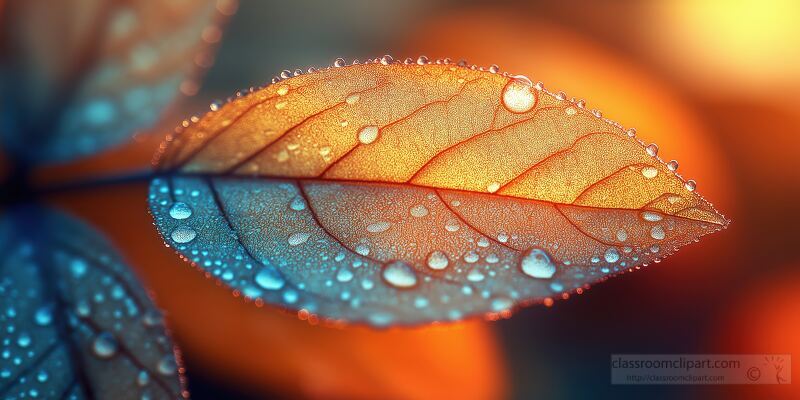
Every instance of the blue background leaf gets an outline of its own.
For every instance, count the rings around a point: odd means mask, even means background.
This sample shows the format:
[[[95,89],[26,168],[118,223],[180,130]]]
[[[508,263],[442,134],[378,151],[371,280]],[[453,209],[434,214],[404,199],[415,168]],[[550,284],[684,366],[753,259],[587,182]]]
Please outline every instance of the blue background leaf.
[[[207,67],[211,56],[200,35],[212,22],[219,23],[214,1],[194,0],[185,2],[162,2],[140,1],[128,2],[106,1],[91,3],[79,1],[26,1],[9,3],[0,17],[0,34],[3,51],[0,66],[0,97],[4,105],[0,112],[0,140],[18,157],[37,162],[62,161],[93,154],[120,143],[137,131],[152,126],[181,91],[190,95],[197,91],[196,72],[198,65]],[[42,30],[44,26],[57,28]]]
[[[30,206],[13,209],[0,219],[0,241],[3,245],[0,261],[0,396],[7,399],[40,398],[96,398],[107,399],[140,398],[163,399],[184,397],[180,362],[163,324],[163,317],[120,257],[97,232],[73,218],[49,209]]]

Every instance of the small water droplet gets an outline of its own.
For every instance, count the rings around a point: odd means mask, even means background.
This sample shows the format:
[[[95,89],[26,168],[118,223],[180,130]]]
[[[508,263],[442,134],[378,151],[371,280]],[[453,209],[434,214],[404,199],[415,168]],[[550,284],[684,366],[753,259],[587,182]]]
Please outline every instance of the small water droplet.
[[[693,180],[687,180],[684,185],[685,189],[691,192],[695,191],[696,189],[696,182]]]
[[[344,59],[342,58],[336,58],[334,62],[334,67],[342,67],[346,65],[346,63]]]
[[[665,237],[665,233],[662,226],[658,225],[657,225],[652,228],[650,232],[650,236],[654,239],[659,240],[663,240]]]
[[[445,225],[445,229],[449,232],[455,232],[459,230],[460,226],[459,222],[455,219],[448,219]]]
[[[492,182],[487,185],[487,191],[490,193],[495,193],[501,186],[502,185],[498,182]]]
[[[280,96],[286,95],[289,91],[289,86],[287,85],[282,85],[277,89],[276,93]]]
[[[113,357],[116,353],[118,349],[118,345],[117,341],[112,334],[106,332],[102,332],[96,336],[92,343],[92,348],[93,354],[99,358],[103,359],[107,359]]]
[[[354,276],[354,274],[347,268],[342,268],[337,272],[336,277],[337,281],[342,282],[348,282],[352,280]]]
[[[642,220],[643,219],[650,222],[657,222],[662,220],[663,218],[661,215],[655,212],[649,211],[645,211],[641,213]]]
[[[361,244],[356,245],[355,249],[356,253],[365,256],[369,255],[370,251],[370,250],[369,246],[363,243],[359,243]]]
[[[278,290],[284,287],[286,282],[282,275],[276,270],[273,266],[265,264],[263,268],[256,274],[255,278],[255,282],[261,287],[268,290]]]
[[[429,212],[427,208],[424,205],[420,204],[412,207],[411,207],[409,211],[411,216],[419,218],[427,216]]]
[[[627,136],[631,137],[635,137],[636,133],[637,132],[635,128],[631,128],[626,131]]]
[[[20,347],[24,348],[29,347],[32,341],[31,336],[26,333],[21,333],[17,339],[17,345]]]
[[[498,72],[499,72],[500,68],[497,64],[494,64],[489,67],[489,72],[494,74]]]
[[[296,196],[290,203],[290,208],[293,210],[297,211],[301,211],[305,209],[306,205],[304,199],[300,196]]]
[[[658,174],[658,170],[654,167],[650,166],[646,166],[641,169],[642,176],[643,175],[646,179],[651,179],[657,176]]]
[[[479,247],[488,247],[490,244],[488,238],[484,237],[480,237],[476,242]]]
[[[604,254],[604,259],[609,263],[615,263],[619,260],[620,256],[618,251],[614,248],[608,248]]]
[[[485,276],[481,270],[477,267],[473,267],[468,273],[467,275],[467,279],[471,282],[479,282],[484,280]]]
[[[36,324],[40,326],[44,326],[49,325],[52,321],[52,310],[50,306],[46,306],[38,309],[35,314],[35,320]]]
[[[368,144],[372,143],[377,139],[379,132],[378,126],[365,126],[359,131],[358,136],[359,141],[363,144]]]
[[[649,156],[654,157],[658,154],[658,146],[654,143],[650,143],[646,148],[646,152]]]
[[[499,232],[497,238],[497,239],[500,243],[504,243],[508,242],[509,238],[509,236],[507,233],[503,232]]]
[[[448,266],[449,260],[445,253],[437,250],[430,253],[427,259],[427,264],[429,268],[436,270],[440,270],[444,269]]]
[[[401,261],[394,261],[384,265],[381,276],[390,285],[397,288],[411,288],[417,284],[417,278],[416,273],[412,267]]]
[[[667,163],[667,168],[671,171],[675,171],[678,169],[679,165],[677,161],[676,160],[672,160]]]
[[[172,218],[180,220],[189,218],[192,214],[192,209],[185,203],[181,202],[177,202],[170,208],[169,213]]]
[[[195,239],[197,235],[196,231],[190,227],[184,226],[179,226],[173,230],[171,234],[171,237],[174,242],[181,244],[188,243]]]
[[[383,232],[387,230],[391,227],[391,223],[387,221],[380,221],[375,223],[374,223],[367,226],[367,231],[371,233],[379,233]]]
[[[359,100],[360,99],[360,95],[356,94],[352,94],[345,99],[346,103],[350,105],[356,104]]]
[[[291,246],[297,246],[304,243],[310,238],[310,234],[305,232],[299,232],[293,234],[289,236],[288,240],[288,244]]]
[[[502,101],[505,108],[514,113],[523,113],[529,111],[536,105],[537,99],[535,94],[531,90],[531,86],[521,81],[514,79],[509,82],[503,90]]]
[[[497,312],[509,310],[513,305],[513,303],[511,299],[504,297],[499,297],[494,299],[493,299],[491,303],[491,307],[492,311]]]
[[[537,248],[532,248],[523,254],[520,263],[520,267],[523,273],[533,278],[548,279],[554,275],[556,271],[556,267],[546,252]]]
[[[136,378],[137,384],[141,387],[142,387],[146,386],[149,382],[150,378],[148,373],[146,372],[148,371],[141,370],[137,375],[137,380]]]
[[[157,371],[161,374],[167,376],[171,376],[175,374],[177,370],[177,365],[174,359],[171,355],[166,355],[160,359],[157,365]]]
[[[628,235],[626,230],[624,229],[619,229],[616,233],[616,237],[618,241],[623,242],[627,240]]]
[[[46,371],[42,370],[37,373],[37,381],[41,383],[43,383],[47,381],[49,377],[48,373]]]

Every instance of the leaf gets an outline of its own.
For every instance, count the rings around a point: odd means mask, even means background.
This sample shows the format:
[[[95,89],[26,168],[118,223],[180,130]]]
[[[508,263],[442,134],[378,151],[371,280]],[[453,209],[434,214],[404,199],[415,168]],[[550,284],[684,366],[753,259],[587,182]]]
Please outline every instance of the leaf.
[[[160,176],[151,185],[150,206],[163,238],[186,258],[246,296],[328,318],[387,325],[452,320],[483,313],[506,315],[515,304],[546,301],[567,291],[581,292],[590,283],[659,260],[680,246],[725,226],[728,222],[675,173],[621,127],[562,97],[532,87],[528,79],[447,64],[388,62],[329,69],[288,79],[225,105],[169,140],[159,163]]]
[[[0,92],[4,106],[0,112],[0,123],[3,127],[0,138],[16,157],[36,162],[64,161],[95,153],[120,143],[137,131],[155,123],[166,107],[172,103],[179,89],[187,95],[197,91],[197,66],[209,66],[213,58],[207,44],[219,40],[221,18],[214,4],[227,13],[236,0],[189,0],[168,2],[132,1],[128,2],[116,1],[88,2],[79,0],[53,2],[37,1],[12,2],[1,15]]]
[[[0,341],[2,348],[0,363],[0,398],[109,398],[116,399],[145,397],[155,399],[189,397],[184,389],[180,359],[164,328],[161,315],[126,265],[97,232],[72,218],[52,210],[31,206],[13,209],[0,222],[0,241],[2,248],[0,263]]]

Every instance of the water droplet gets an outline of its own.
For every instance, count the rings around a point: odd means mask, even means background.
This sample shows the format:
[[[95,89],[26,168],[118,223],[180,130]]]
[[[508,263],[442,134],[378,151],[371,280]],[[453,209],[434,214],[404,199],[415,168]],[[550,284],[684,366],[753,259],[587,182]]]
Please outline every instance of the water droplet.
[[[370,249],[368,245],[361,243],[357,245],[356,245],[355,249],[356,253],[365,256],[369,255],[370,251]]]
[[[657,225],[652,228],[650,232],[650,236],[654,239],[659,240],[663,240],[665,237],[665,233],[663,229],[660,225]]]
[[[497,312],[509,310],[513,305],[513,303],[511,299],[504,297],[499,297],[494,299],[493,299],[491,303],[491,307],[492,311]]]
[[[504,243],[508,242],[509,238],[509,236],[507,233],[503,232],[499,232],[497,238],[497,239],[500,243]]]
[[[347,104],[352,105],[358,102],[360,98],[360,95],[356,94],[355,94],[348,96],[345,100]]]
[[[358,136],[359,141],[363,144],[369,144],[375,141],[378,136],[379,130],[377,126],[365,126],[359,131]]]
[[[391,227],[391,223],[386,221],[380,221],[375,223],[374,223],[367,226],[367,231],[371,233],[378,233],[383,232],[387,230]]]
[[[489,240],[485,237],[480,237],[476,242],[479,247],[487,247],[490,245]]]
[[[37,373],[37,381],[41,383],[43,383],[47,381],[49,377],[48,373],[46,371],[42,370]]]
[[[150,378],[148,373],[146,373],[148,372],[143,370],[138,373],[136,381],[139,386],[142,387],[146,386],[149,382]]]
[[[429,63],[429,58],[423,55],[418,57],[416,62],[417,62],[418,65],[425,65]]]
[[[489,67],[489,72],[494,74],[495,73],[499,72],[500,68],[498,65],[494,64]]]
[[[83,300],[79,300],[76,304],[75,307],[75,311],[78,316],[83,317],[88,317],[91,313],[91,309],[90,305],[87,301]]]
[[[341,58],[337,58],[334,62],[334,67],[342,67],[346,65],[346,64],[345,60]]]
[[[557,100],[562,101],[566,100],[567,96],[565,92],[561,91],[559,91],[555,96]]]
[[[342,268],[337,272],[336,277],[337,281],[342,282],[348,282],[352,280],[354,276],[354,274],[350,270],[346,268]]]
[[[192,214],[192,209],[185,203],[181,202],[177,202],[169,209],[169,214],[172,218],[180,220],[189,218]]]
[[[70,262],[70,269],[72,274],[75,278],[79,278],[86,274],[88,267],[87,263],[81,259],[75,259]]]
[[[500,187],[502,185],[498,182],[492,182],[487,185],[487,190],[489,193],[493,193],[497,191]]]
[[[293,210],[297,211],[301,211],[305,209],[306,205],[304,199],[300,196],[296,196],[290,203],[290,208]]]
[[[618,251],[614,248],[608,248],[604,254],[604,259],[609,263],[615,263],[619,260],[620,256]]]
[[[310,235],[309,233],[303,232],[299,232],[293,234],[289,236],[288,240],[288,244],[291,246],[297,246],[304,243],[309,239]]]
[[[159,311],[153,309],[149,309],[144,313],[142,321],[145,326],[150,327],[154,327],[161,324],[162,320],[162,316]]]
[[[440,270],[444,269],[448,266],[449,260],[445,253],[437,250],[430,253],[427,259],[427,264],[429,268],[436,270]]]
[[[256,274],[255,278],[255,282],[261,287],[268,290],[278,290],[284,287],[286,282],[282,275],[271,265],[264,265],[264,267]]]
[[[502,99],[503,105],[510,111],[514,113],[523,113],[529,111],[536,105],[537,99],[535,94],[531,90],[531,86],[521,81],[514,79],[509,82],[503,90]]]
[[[678,169],[679,165],[677,161],[676,160],[672,160],[667,163],[667,168],[671,171],[675,171]]]
[[[383,65],[388,65],[392,63],[393,62],[393,58],[389,55],[385,55],[380,59],[380,63]]]
[[[658,174],[658,170],[654,167],[650,166],[646,166],[641,169],[642,176],[643,175],[646,179],[651,179],[657,176]]]
[[[419,309],[427,307],[429,304],[429,300],[423,297],[416,297],[414,301],[414,306]]]
[[[283,109],[287,106],[288,102],[286,101],[280,101],[275,104],[275,108],[279,110]]]
[[[478,261],[479,260],[479,256],[476,252],[472,251],[471,251],[466,254],[463,256],[465,262],[470,263],[474,263]]]
[[[479,282],[484,280],[485,279],[485,275],[480,271],[478,267],[474,267],[468,272],[467,277],[467,279],[471,282]]]
[[[663,218],[661,215],[655,212],[649,211],[645,211],[641,213],[641,217],[646,221],[653,222],[657,222],[662,220]]]
[[[427,216],[429,212],[427,208],[424,205],[420,204],[414,206],[410,208],[410,212],[409,210],[411,216],[419,218]]]
[[[30,346],[32,340],[30,336],[26,333],[22,333],[17,339],[17,345],[20,347],[25,348],[29,346]]]
[[[161,374],[166,376],[170,376],[175,374],[177,370],[177,365],[174,359],[171,355],[166,355],[160,359],[157,365],[157,371]]]
[[[36,324],[40,326],[44,326],[49,325],[52,321],[52,309],[47,306],[38,309],[35,314],[35,320]]]
[[[616,237],[618,241],[623,242],[627,240],[628,235],[626,230],[624,229],[619,229],[616,233]]]
[[[276,93],[280,96],[286,95],[289,91],[289,86],[285,85],[281,85],[277,90]]]
[[[183,244],[184,243],[188,243],[195,239],[197,235],[195,230],[190,227],[183,226],[179,226],[172,231],[171,236],[172,240],[177,243]]]
[[[118,349],[118,344],[116,340],[113,335],[107,332],[102,332],[95,337],[92,344],[92,350],[95,356],[102,359],[107,359],[113,357],[116,353]]]
[[[693,180],[687,180],[684,185],[684,186],[688,191],[692,192],[696,190],[696,182]]]
[[[389,285],[399,288],[411,288],[417,284],[417,277],[413,268],[407,264],[401,261],[394,261],[385,265],[382,271],[382,277]]]
[[[459,222],[455,219],[448,219],[445,225],[445,229],[449,232],[455,232],[459,230],[460,226]]]
[[[631,128],[626,131],[627,136],[631,137],[635,137],[636,133],[637,132],[635,128]]]
[[[646,152],[649,156],[654,157],[657,155],[658,151],[659,150],[657,145],[654,143],[650,143],[646,148]]]
[[[525,253],[523,255],[520,262],[520,267],[523,273],[531,277],[543,279],[549,279],[556,273],[556,267],[546,252],[537,248],[531,248]]]

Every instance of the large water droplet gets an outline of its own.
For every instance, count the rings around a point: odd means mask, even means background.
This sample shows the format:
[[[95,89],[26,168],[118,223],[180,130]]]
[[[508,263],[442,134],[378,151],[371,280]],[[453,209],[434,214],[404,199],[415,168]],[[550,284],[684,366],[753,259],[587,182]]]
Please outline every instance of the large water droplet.
[[[531,248],[524,254],[520,261],[520,268],[524,274],[534,278],[547,279],[551,278],[556,273],[556,267],[546,252],[537,248]]]
[[[502,94],[502,101],[505,108],[514,113],[523,113],[532,109],[535,105],[537,100],[536,95],[532,90],[531,86],[521,80],[513,79],[505,87]]]
[[[444,269],[448,266],[449,260],[445,253],[437,250],[430,253],[427,259],[427,264],[429,268],[436,270],[440,270]]]
[[[363,144],[369,144],[375,141],[378,136],[379,130],[377,126],[365,126],[359,131],[358,136],[359,141]]]
[[[309,239],[310,235],[309,233],[303,232],[299,232],[293,234],[289,236],[288,240],[288,244],[291,246],[297,246],[304,243]]]
[[[386,221],[380,221],[375,223],[374,223],[367,226],[367,231],[371,233],[378,233],[383,232],[389,229],[391,225],[391,223]]]
[[[118,345],[117,341],[112,334],[106,332],[102,332],[96,336],[92,343],[92,348],[93,354],[99,358],[103,359],[107,359],[113,357],[116,353],[118,349]]]
[[[192,209],[185,203],[181,202],[177,202],[170,208],[169,213],[172,218],[180,220],[188,218],[192,215]]]
[[[390,285],[397,288],[409,288],[414,287],[417,283],[417,278],[416,273],[412,267],[401,261],[394,261],[385,265],[382,271],[382,278]]]
[[[261,287],[268,290],[278,290],[282,288],[286,284],[285,280],[279,272],[273,266],[269,265],[265,265],[255,276],[255,282]]]
[[[184,226],[179,226],[172,231],[171,236],[172,240],[177,243],[183,244],[184,243],[188,243],[195,239],[197,235],[196,231],[190,227]]]

